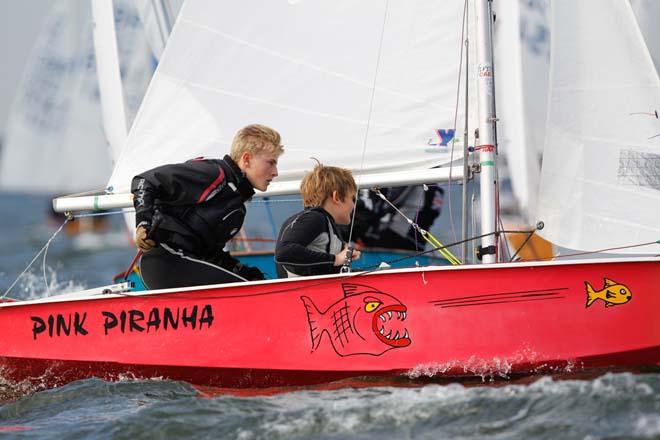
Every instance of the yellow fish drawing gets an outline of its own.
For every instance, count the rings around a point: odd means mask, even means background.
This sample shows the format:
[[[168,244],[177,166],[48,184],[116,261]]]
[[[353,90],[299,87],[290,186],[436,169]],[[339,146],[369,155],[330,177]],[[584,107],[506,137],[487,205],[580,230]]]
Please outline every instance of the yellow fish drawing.
[[[628,288],[628,287],[615,281],[605,278],[604,279],[604,286],[602,290],[596,291],[589,282],[585,281],[585,285],[587,297],[586,307],[588,307],[598,299],[604,300],[606,308],[616,305],[624,304],[630,301],[632,297],[632,294]]]

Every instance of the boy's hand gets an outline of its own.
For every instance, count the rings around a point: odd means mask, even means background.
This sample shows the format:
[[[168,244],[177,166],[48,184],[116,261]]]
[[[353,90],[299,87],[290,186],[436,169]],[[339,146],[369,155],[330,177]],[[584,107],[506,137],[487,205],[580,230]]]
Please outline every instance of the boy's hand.
[[[342,250],[342,251],[335,255],[335,259],[334,266],[343,266],[347,259],[348,247],[347,247]],[[354,249],[353,248],[352,256],[352,260],[356,260],[360,258],[361,254],[360,250]]]
[[[264,274],[256,267],[248,266],[241,263],[237,263],[233,270],[233,272],[249,281],[255,281],[264,280],[265,278]]]
[[[142,226],[137,228],[135,235],[135,240],[137,247],[146,253],[156,246],[155,240],[147,239],[148,230]]]

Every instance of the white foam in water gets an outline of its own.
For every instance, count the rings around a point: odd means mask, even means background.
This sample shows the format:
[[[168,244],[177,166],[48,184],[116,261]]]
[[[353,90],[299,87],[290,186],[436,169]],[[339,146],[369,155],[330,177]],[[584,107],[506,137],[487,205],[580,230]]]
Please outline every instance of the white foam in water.
[[[639,417],[636,421],[634,427],[634,433],[640,436],[645,437],[656,437],[660,435],[660,415],[655,414],[651,415],[646,414]]]
[[[47,266],[46,269],[46,281],[42,271],[31,271],[24,274],[12,291],[9,296],[19,298],[25,300],[36,299],[59,294],[85,290],[85,285],[81,283],[77,283],[71,280],[67,281],[62,281],[58,280],[57,270]]]
[[[380,426],[401,426],[431,419],[437,412],[437,405],[452,408],[469,399],[471,391],[460,384],[452,384],[447,386],[431,385],[420,388],[394,388],[348,389],[325,392],[303,392],[269,397],[282,411],[273,419],[263,421],[259,426],[242,427],[237,437],[241,439],[248,439],[260,437],[260,433],[267,432],[283,438],[318,434],[319,432],[351,435]],[[300,417],[300,413],[305,413],[306,417]]]
[[[466,360],[451,360],[441,363],[435,363],[421,364],[408,371],[406,375],[412,379],[441,376],[447,373],[454,375],[461,372],[466,376],[479,376],[484,382],[487,380],[492,381],[498,378],[509,379],[512,372],[513,365],[525,362],[535,362],[538,356],[532,349],[524,349],[508,357],[497,357],[486,359],[473,356]],[[543,364],[538,366],[531,371],[533,373],[571,373],[575,371],[576,366],[574,361],[568,360],[565,364],[558,366],[551,366]]]
[[[23,275],[14,289],[21,292],[20,299],[35,299],[44,297],[85,290],[85,285],[81,283],[77,283],[71,280],[67,281],[62,281],[57,279],[57,271],[53,268],[46,266],[46,280],[44,281],[43,272],[28,272]]]
[[[617,396],[623,393],[629,395],[646,396],[653,395],[654,391],[649,385],[638,380],[637,376],[631,373],[608,373],[592,381],[593,392],[603,396]]]
[[[468,359],[460,361],[456,360],[452,360],[442,363],[421,364],[406,373],[407,376],[414,379],[419,378],[440,376],[446,373],[460,371],[467,376],[480,376],[482,381],[491,380],[498,378],[508,379],[514,363],[521,360],[522,356],[515,356],[512,358],[503,358],[497,357],[489,359],[484,359],[473,356]]]

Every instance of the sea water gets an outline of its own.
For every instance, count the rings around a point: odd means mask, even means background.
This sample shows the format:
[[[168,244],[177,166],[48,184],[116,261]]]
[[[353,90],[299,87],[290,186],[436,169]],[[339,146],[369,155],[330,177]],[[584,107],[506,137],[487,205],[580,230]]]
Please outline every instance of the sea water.
[[[116,382],[106,382],[96,379],[81,380],[55,389],[46,389],[37,383],[8,383],[0,376],[0,438],[128,438],[335,439],[472,439],[601,439],[660,438],[660,374],[607,373],[586,379],[545,376],[518,382],[504,380],[505,374],[493,373],[468,384],[449,383],[408,386],[387,386],[366,382],[339,382],[331,391],[306,388],[248,393],[196,387],[189,384],[156,378],[142,380],[126,377]],[[82,248],[74,246],[58,234],[49,247],[45,264],[39,259],[13,288],[9,296],[23,299],[33,298],[110,283],[112,276],[126,269],[135,253],[128,240],[96,248],[89,244]],[[43,225],[50,198],[0,194],[0,292],[5,292],[54,232]]]

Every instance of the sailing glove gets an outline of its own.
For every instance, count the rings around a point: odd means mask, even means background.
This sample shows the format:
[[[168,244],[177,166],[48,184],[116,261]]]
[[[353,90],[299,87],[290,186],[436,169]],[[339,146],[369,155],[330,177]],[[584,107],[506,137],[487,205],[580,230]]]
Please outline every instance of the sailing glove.
[[[250,281],[264,280],[265,278],[262,272],[256,267],[249,266],[239,263],[234,267],[233,272],[242,277]]]

